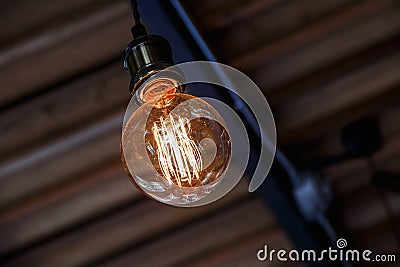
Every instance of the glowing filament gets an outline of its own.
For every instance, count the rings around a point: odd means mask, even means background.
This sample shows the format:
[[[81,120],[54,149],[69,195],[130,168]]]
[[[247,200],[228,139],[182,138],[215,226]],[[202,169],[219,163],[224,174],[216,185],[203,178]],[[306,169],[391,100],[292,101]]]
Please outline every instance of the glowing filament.
[[[183,182],[188,182],[191,186],[193,180],[199,180],[202,168],[202,164],[200,152],[194,141],[189,138],[188,133],[190,131],[189,120],[179,117],[177,121],[171,116],[165,120],[161,118],[160,121],[160,127],[154,122],[152,129],[155,141],[158,149],[157,155],[161,170],[164,176],[171,185],[174,179],[177,185],[181,187]]]

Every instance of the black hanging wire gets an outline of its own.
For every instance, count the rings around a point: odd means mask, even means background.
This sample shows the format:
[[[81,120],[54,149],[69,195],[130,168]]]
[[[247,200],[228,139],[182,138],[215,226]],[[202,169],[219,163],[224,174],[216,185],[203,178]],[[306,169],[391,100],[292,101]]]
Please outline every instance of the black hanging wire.
[[[138,10],[138,5],[136,0],[131,0],[129,1],[132,9],[134,19],[135,23],[135,25],[140,24],[142,24],[140,20],[140,14]]]
[[[129,1],[132,11],[135,24],[134,25],[131,29],[131,31],[133,38],[137,38],[141,36],[147,35],[147,33],[145,27],[141,22],[141,18],[138,7],[138,3],[137,0],[129,0]]]

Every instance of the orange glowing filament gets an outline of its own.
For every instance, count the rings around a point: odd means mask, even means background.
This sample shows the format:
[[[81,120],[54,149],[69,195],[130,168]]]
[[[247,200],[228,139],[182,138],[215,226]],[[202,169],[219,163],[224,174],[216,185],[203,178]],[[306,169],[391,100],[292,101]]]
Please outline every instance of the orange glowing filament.
[[[155,122],[153,125],[152,130],[158,150],[157,154],[160,167],[164,177],[168,180],[169,184],[176,183],[180,188],[183,182],[187,182],[191,186],[193,180],[199,180],[202,169],[202,162],[199,148],[197,146],[194,141],[190,139],[189,135],[190,131],[189,119],[179,117],[176,121],[172,116],[165,119],[165,121],[162,117],[158,126]]]

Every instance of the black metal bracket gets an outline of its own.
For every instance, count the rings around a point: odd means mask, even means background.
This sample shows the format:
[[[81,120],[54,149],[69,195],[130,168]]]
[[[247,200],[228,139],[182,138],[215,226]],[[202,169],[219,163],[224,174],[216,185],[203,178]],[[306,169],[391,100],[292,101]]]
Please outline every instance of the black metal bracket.
[[[341,154],[328,156],[321,158],[307,160],[302,162],[303,166],[319,169],[354,158],[365,157],[369,157],[378,151],[383,147],[383,139],[379,128],[378,121],[372,117],[365,117],[367,118],[362,118],[350,123],[343,128],[341,134],[341,141],[346,150],[345,152]]]

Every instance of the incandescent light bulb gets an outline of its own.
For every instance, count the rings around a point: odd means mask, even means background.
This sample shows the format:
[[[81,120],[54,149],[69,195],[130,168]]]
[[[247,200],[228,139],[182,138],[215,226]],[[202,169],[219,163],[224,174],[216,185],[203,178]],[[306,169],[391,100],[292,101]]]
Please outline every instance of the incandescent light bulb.
[[[165,40],[160,37],[147,35],[137,38],[127,47],[125,61],[127,69],[131,72],[133,78],[131,84],[132,100],[137,106],[136,110],[126,117],[122,132],[121,151],[123,161],[133,183],[149,196],[162,202],[173,205],[180,205],[195,202],[207,196],[219,183],[230,161],[231,149],[231,140],[224,121],[220,114],[204,100],[184,93],[180,85],[182,76],[178,73],[163,70],[170,59],[170,49]]]
[[[223,120],[215,109],[201,99],[186,94],[174,93],[168,93],[157,99],[148,101],[134,112],[125,125],[122,137],[124,159],[127,164],[134,183],[148,195],[160,201],[172,204],[182,204],[196,201],[202,199],[217,185],[229,162],[231,150],[229,133],[222,124]]]

